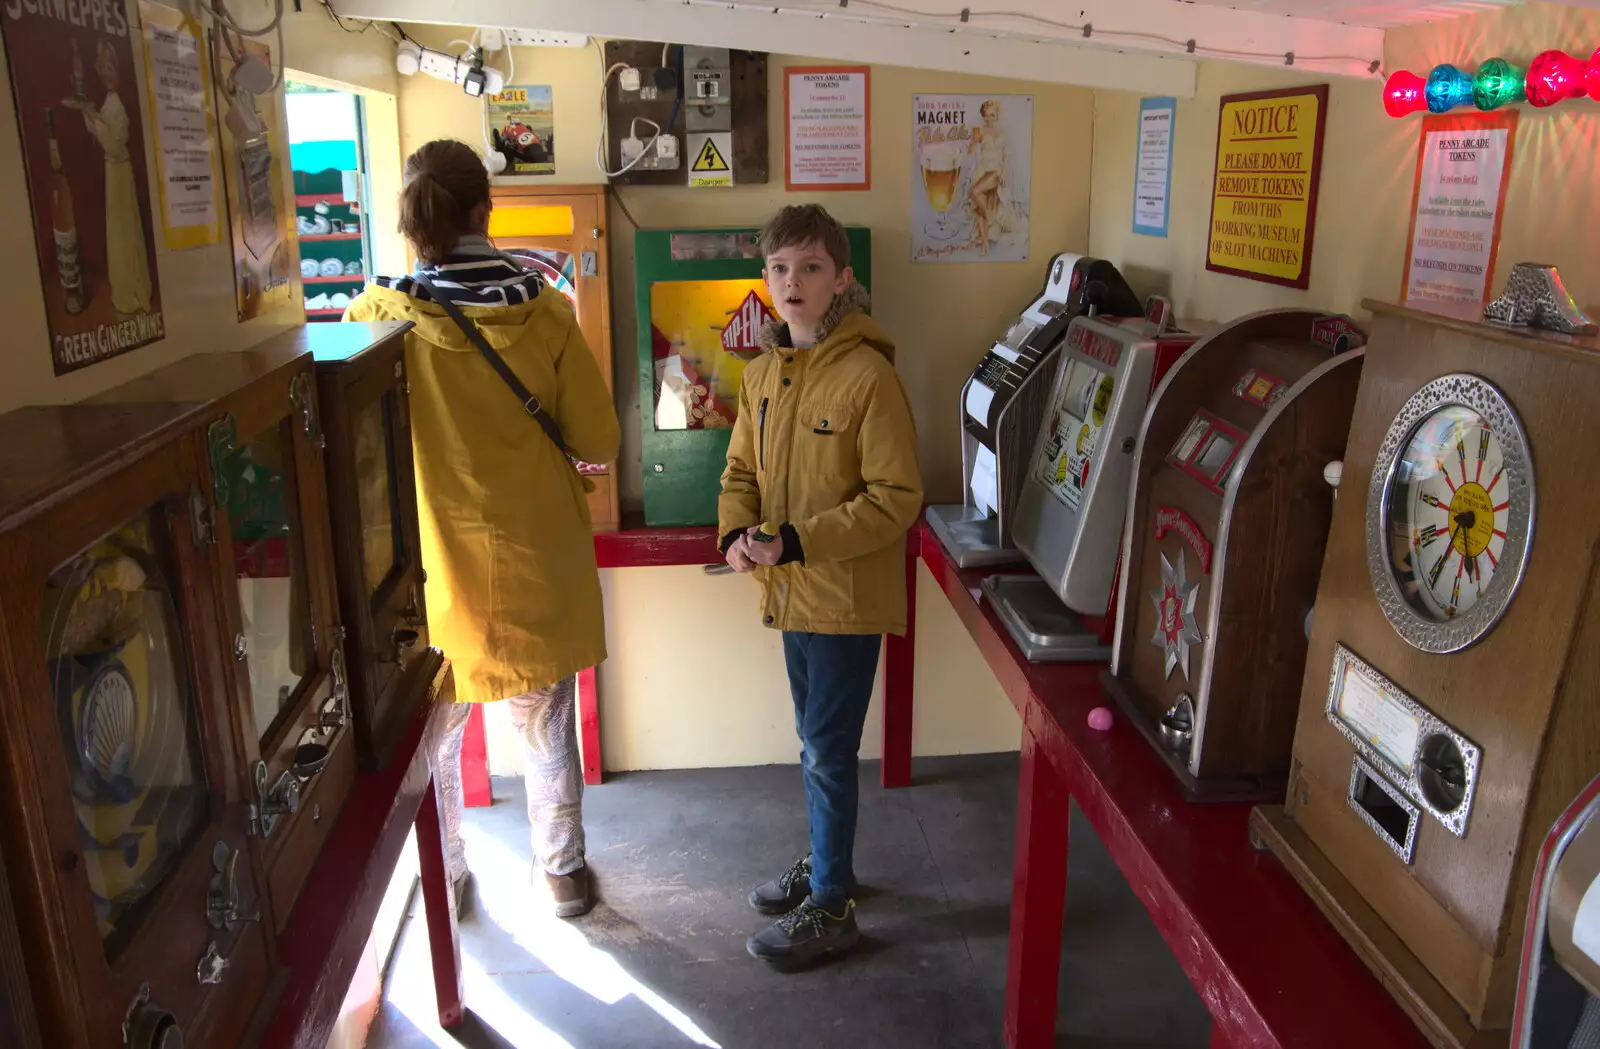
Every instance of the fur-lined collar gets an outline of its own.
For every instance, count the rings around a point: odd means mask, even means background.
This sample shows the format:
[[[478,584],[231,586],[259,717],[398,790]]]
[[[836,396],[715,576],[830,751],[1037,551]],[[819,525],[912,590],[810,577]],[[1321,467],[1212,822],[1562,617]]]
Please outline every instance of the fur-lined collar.
[[[822,319],[817,332],[816,345],[821,345],[839,326],[844,319],[856,311],[869,311],[871,306],[870,295],[860,283],[852,282],[843,293],[837,295]],[[793,347],[788,324],[780,319],[768,321],[761,331],[758,341],[763,352],[771,352],[777,349]]]

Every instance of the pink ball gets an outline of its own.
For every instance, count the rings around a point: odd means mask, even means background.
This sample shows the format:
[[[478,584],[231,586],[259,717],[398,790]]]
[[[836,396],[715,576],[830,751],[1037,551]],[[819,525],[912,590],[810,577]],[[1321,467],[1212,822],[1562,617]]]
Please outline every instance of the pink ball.
[[[1110,730],[1113,724],[1113,715],[1109,709],[1103,706],[1094,708],[1088,716],[1088,724],[1091,729],[1102,732]]]

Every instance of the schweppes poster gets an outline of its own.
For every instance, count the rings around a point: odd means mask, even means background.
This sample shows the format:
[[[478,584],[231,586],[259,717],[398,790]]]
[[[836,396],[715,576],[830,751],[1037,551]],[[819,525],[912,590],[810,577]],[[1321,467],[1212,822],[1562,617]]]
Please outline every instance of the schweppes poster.
[[[139,102],[134,47],[135,34],[120,0],[0,0],[0,17],[15,100],[56,374],[77,370],[164,337],[155,255],[143,109]]]

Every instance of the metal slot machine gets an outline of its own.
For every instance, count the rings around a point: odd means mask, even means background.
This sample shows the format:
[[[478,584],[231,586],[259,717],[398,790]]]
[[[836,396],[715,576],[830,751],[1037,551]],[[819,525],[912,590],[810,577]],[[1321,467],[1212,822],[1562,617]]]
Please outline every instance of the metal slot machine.
[[[1334,499],[1324,471],[1343,455],[1363,359],[1364,335],[1346,319],[1303,310],[1275,310],[1238,319],[1197,342],[1168,372],[1151,399],[1133,455],[1112,663],[1101,683],[1168,765],[1189,800],[1237,800],[1281,794],[1294,732],[1298,683],[1306,656],[1306,623],[1316,592]]]
[[[1033,662],[1108,661],[1112,628],[1109,613],[1138,430],[1154,387],[1198,336],[1173,328],[1169,301],[1155,297],[1140,320],[1080,316],[1073,321],[1058,356],[1045,414],[1016,506],[1013,539],[1038,574],[989,576],[983,583],[986,593],[1024,655]]]
[[[961,568],[1003,564],[1024,559],[1013,543],[1013,514],[1049,393],[1056,354],[1072,320],[1083,313],[1103,312],[1115,316],[1142,316],[1140,303],[1115,267],[1108,261],[1061,253],[1051,260],[1044,289],[982,358],[962,389],[959,410],[962,430],[963,504],[930,506],[925,518]]]
[[[608,196],[606,186],[493,186],[493,206],[488,233],[498,248],[516,256],[543,276],[548,289],[565,297],[571,303],[586,342],[596,358],[609,389],[614,390],[609,291],[610,286],[607,229]],[[586,483],[591,521],[595,531],[614,531],[621,526],[615,463],[576,464]]]
[[[647,526],[715,525],[721,476],[737,411],[744,367],[761,354],[758,339],[763,325],[776,316],[762,278],[763,264],[755,230],[640,230],[635,241],[639,381],[642,440],[644,512]],[[871,231],[851,226],[847,231],[856,281],[871,291]]]
[[[1510,1045],[1515,1049],[1581,1049],[1592,1044],[1600,1025],[1600,942],[1595,921],[1600,909],[1600,819],[1600,777],[1595,778],[1552,826],[1540,851],[1532,880]]]

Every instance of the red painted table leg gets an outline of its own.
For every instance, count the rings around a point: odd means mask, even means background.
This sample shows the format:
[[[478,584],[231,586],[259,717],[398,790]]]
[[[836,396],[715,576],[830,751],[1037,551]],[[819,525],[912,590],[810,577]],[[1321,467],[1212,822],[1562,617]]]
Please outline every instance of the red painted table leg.
[[[598,697],[597,672],[595,667],[579,672],[577,686],[577,702],[579,713],[581,737],[581,747],[585,784],[591,786],[603,784],[603,770],[601,757],[600,724]]]
[[[881,783],[884,788],[908,787],[911,782],[911,771],[915,653],[916,588],[917,568],[920,556],[920,528],[913,528],[907,536],[906,559],[907,627],[904,637],[889,635],[886,642],[883,718],[883,753],[881,765]]]
[[[461,771],[464,807],[489,807],[492,803],[485,729],[485,714],[482,704],[474,704],[469,716],[463,737],[461,755]]]
[[[434,782],[430,781],[421,801],[415,826],[418,847],[421,885],[431,953],[440,1026],[448,1028],[458,1025],[464,1017],[461,959],[455,902],[446,867],[444,835]]]
[[[1005,1042],[1009,1049],[1048,1049],[1055,1045],[1059,967],[1066,886],[1068,831],[1068,792],[1064,781],[1036,744],[1031,733],[1023,729],[1004,1025]]]

